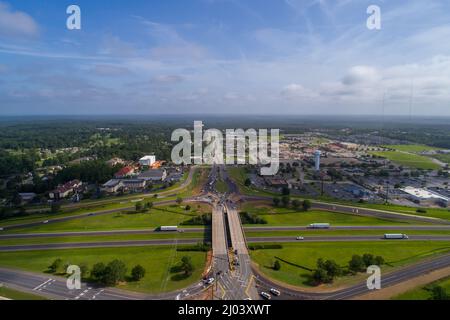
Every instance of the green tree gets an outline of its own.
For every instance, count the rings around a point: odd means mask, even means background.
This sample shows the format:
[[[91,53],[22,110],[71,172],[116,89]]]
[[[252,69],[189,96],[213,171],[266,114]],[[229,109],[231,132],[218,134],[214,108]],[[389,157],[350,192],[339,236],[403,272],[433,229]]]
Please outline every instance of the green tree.
[[[313,273],[312,276],[313,280],[317,283],[327,283],[329,282],[329,278],[325,269],[321,268],[317,268]]]
[[[149,201],[151,202],[148,202],[146,203],[145,208],[146,210],[150,211],[154,206],[153,202]]]
[[[364,271],[366,266],[365,265],[364,261],[360,255],[353,255],[351,260],[349,262],[349,270],[353,272],[354,273],[356,273]]]
[[[141,265],[136,265],[132,270],[131,272],[132,278],[134,281],[138,281],[142,279],[145,275],[146,271]]]
[[[54,261],[48,268],[51,273],[54,273],[59,272],[63,265],[63,263],[62,259],[59,258],[55,260]]]
[[[183,272],[184,270],[185,275],[191,275],[194,270],[194,266],[193,266],[191,257],[187,256],[183,256],[181,260],[181,264],[180,268]]]
[[[290,194],[290,189],[287,187],[283,187],[282,190],[282,195],[285,196],[289,196]]]
[[[290,203],[290,197],[288,196],[283,196],[281,200],[282,203],[284,207],[288,207]]]
[[[176,200],[176,203],[179,205],[181,205],[183,201],[184,200],[180,197],[179,196]]]
[[[279,271],[281,269],[281,265],[279,261],[277,259],[274,263],[273,268],[275,271]]]
[[[143,206],[142,202],[137,202],[135,205],[135,211],[137,212],[141,212],[143,210]]]
[[[191,210],[191,206],[190,205],[186,205],[185,209],[186,211],[190,211]]]
[[[434,286],[431,290],[431,300],[450,300],[450,297],[446,291],[442,286]]]
[[[278,207],[281,201],[280,198],[276,197],[274,197],[273,200],[273,205],[276,207]]]
[[[100,263],[95,263],[91,271],[91,276],[96,280],[102,282],[105,274],[106,265],[104,263],[100,262]]]
[[[366,267],[377,264],[376,263],[375,258],[376,257],[372,254],[367,253],[363,255],[362,258]]]
[[[125,263],[121,261],[116,259],[116,260],[111,261],[106,267],[104,271],[103,283],[109,286],[116,285],[118,282],[126,280],[125,279],[127,269]]]
[[[307,199],[305,201],[304,199],[302,206],[303,206],[303,210],[305,211],[309,211],[311,209],[312,205],[311,201]]]
[[[83,263],[79,265],[81,274],[81,276],[84,280],[85,279],[88,277],[89,273],[89,268],[87,264]]]
[[[244,184],[246,187],[250,187],[252,183],[251,180],[252,179],[247,178],[244,183]]]
[[[61,209],[61,207],[60,203],[56,202],[52,202],[51,207],[51,213],[56,214],[54,213],[58,213]]]
[[[296,210],[298,210],[299,209],[301,205],[300,201],[295,199],[295,200],[292,201],[292,207]]]

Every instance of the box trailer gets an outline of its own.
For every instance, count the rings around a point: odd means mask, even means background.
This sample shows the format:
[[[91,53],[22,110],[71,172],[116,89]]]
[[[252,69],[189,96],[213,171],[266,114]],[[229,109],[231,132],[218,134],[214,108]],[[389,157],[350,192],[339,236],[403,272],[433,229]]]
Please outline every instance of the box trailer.
[[[178,231],[178,227],[176,226],[161,226],[160,229],[160,231],[165,232],[174,232]]]
[[[314,229],[328,229],[330,228],[330,224],[328,223],[314,223],[309,225],[309,228]]]
[[[409,239],[409,237],[405,234],[385,234],[384,237],[384,239]]]

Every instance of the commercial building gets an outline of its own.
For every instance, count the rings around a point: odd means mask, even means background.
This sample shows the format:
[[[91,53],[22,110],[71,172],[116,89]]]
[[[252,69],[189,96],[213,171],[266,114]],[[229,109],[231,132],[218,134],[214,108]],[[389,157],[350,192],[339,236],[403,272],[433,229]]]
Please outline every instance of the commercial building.
[[[135,170],[134,169],[133,167],[128,166],[126,167],[125,167],[120,170],[115,174],[115,178],[125,178],[133,174]]]
[[[418,204],[425,205],[437,205],[445,207],[448,207],[449,202],[449,198],[432,191],[426,189],[420,188],[409,187],[405,187],[400,190],[407,194],[407,198],[412,201]]]
[[[144,172],[139,175],[138,178],[139,179],[146,181],[156,182],[165,180],[167,176],[167,174],[166,170],[162,169],[153,169]]]
[[[156,161],[156,157],[153,155],[143,156],[139,161],[139,163],[141,166],[145,166],[149,167],[153,165]]]
[[[74,193],[82,186],[82,182],[78,180],[73,180],[68,182],[63,185],[58,186],[57,188],[49,193],[49,198],[55,200],[57,200],[65,198]]]
[[[102,186],[104,191],[108,192],[109,193],[115,193],[119,191],[123,186],[122,180],[116,179],[112,179],[107,182]]]

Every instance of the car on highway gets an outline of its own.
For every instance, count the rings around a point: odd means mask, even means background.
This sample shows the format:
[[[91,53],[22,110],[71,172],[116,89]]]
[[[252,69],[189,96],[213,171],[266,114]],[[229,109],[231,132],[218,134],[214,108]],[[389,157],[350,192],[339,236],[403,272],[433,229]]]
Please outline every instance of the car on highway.
[[[274,295],[275,296],[280,296],[281,294],[282,293],[278,290],[274,288],[271,288],[270,291],[270,293]]]
[[[49,223],[49,220],[45,220],[44,222],[43,220],[43,224],[45,224]]]
[[[5,228],[1,228],[0,226],[0,231],[3,231],[4,229]]]
[[[94,213],[89,213],[88,216],[94,216]]]
[[[264,299],[269,300],[271,299],[271,295],[265,292],[261,292],[260,294]]]
[[[306,239],[302,236],[298,236],[297,238],[296,236],[296,240],[300,241]]]

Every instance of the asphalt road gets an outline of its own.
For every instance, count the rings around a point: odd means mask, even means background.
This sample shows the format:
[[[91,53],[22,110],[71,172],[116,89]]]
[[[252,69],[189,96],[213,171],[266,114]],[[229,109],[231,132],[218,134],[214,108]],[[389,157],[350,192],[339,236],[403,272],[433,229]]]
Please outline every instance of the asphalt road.
[[[67,288],[66,279],[61,277],[36,273],[0,268],[0,283],[17,290],[23,291],[46,297],[50,299],[63,300],[176,300],[187,299],[192,296],[194,296],[205,290],[205,286],[202,282],[198,282],[188,288],[174,292],[167,293],[156,295],[151,295],[111,288],[100,287],[95,285],[82,283],[81,290],[70,290]]]
[[[374,217],[382,219],[405,221],[411,221],[443,225],[450,225],[450,220],[441,219],[437,218],[403,213],[393,212],[389,211],[352,206],[329,203],[321,202],[312,200],[312,209],[330,211],[340,213],[350,214],[362,216]],[[262,196],[250,196],[240,195],[241,201],[271,201],[274,199],[272,197]]]
[[[146,229],[138,229],[136,230],[126,230],[104,231],[61,232],[47,233],[39,233],[7,234],[0,235],[0,240],[5,239],[17,239],[40,238],[52,238],[78,236],[104,236],[137,235],[166,234],[170,234],[174,232],[164,232]],[[400,230],[431,231],[450,231],[450,226],[437,226],[433,225],[425,226],[392,226],[333,226],[329,229],[319,231],[343,230],[354,231],[363,230],[361,231],[380,230]],[[249,232],[260,232],[283,231],[301,231],[314,230],[304,226],[293,227],[289,226],[280,226],[278,227],[244,227],[244,231]],[[179,231],[185,233],[191,233],[208,232],[211,228],[180,228]]]
[[[307,242],[338,242],[350,241],[348,242],[357,241],[450,241],[450,235],[417,235],[409,236],[409,239],[392,240],[387,240],[381,236],[312,236],[304,237],[304,240],[296,240],[296,237],[259,237],[247,238],[248,242],[252,243],[271,242],[296,242],[300,243]]]
[[[71,216],[59,217],[51,218],[35,222],[24,223],[20,224],[13,225],[3,226],[3,231],[39,226],[43,225],[45,221],[49,221],[45,224],[51,224],[79,219],[88,218],[95,216],[100,216],[128,210],[134,210],[136,206],[132,206],[115,209],[100,211],[89,212],[81,214]],[[166,201],[154,202],[154,206],[161,206],[174,204],[177,202],[174,200],[168,200]],[[203,201],[199,201],[197,196],[190,198],[184,199],[184,202],[205,202]]]
[[[253,271],[257,274],[257,281],[260,291],[267,291],[271,288],[278,288],[282,293],[281,297],[277,297],[274,299],[291,300],[289,299],[298,300],[300,299],[305,300],[339,300],[350,299],[370,292],[365,282],[360,283],[351,287],[333,292],[315,293],[303,291],[301,289],[295,290],[291,288],[282,287],[278,284],[269,279],[260,273],[257,269],[253,267]],[[381,282],[382,289],[387,288],[391,286],[417,277],[433,271],[445,268],[450,266],[450,254],[446,254],[446,255],[424,261],[398,270],[384,275],[382,269]]]

